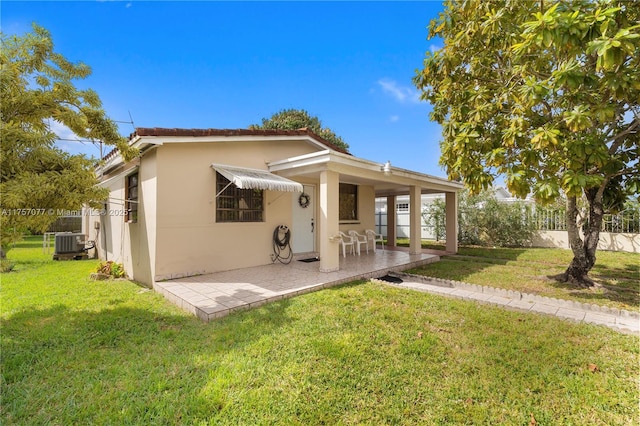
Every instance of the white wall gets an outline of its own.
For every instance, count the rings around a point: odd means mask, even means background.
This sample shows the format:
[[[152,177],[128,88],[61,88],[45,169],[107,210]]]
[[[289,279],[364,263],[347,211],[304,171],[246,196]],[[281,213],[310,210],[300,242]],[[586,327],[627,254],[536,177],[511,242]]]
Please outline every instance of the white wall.
[[[619,251],[638,253],[640,252],[640,234],[618,233],[612,233],[600,232],[599,239],[598,250]],[[537,231],[537,235],[533,239],[533,247],[563,248],[570,249],[567,231]]]

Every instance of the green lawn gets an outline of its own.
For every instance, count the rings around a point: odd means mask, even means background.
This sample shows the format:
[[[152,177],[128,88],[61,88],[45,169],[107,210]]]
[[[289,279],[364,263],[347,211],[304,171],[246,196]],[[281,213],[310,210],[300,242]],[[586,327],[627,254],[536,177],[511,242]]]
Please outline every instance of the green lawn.
[[[573,258],[571,250],[535,248],[502,248],[468,247],[462,246],[457,256],[443,256],[440,262],[427,265],[407,272],[426,276],[453,280],[520,291],[521,292],[602,305],[633,311],[640,311],[640,254],[619,252],[601,251],[597,252],[597,262],[590,275],[598,285],[590,289],[578,289],[568,284],[558,282],[550,277],[564,272]],[[424,241],[423,248],[444,249],[444,246]],[[400,245],[409,244],[401,240]]]
[[[162,297],[125,280],[94,282],[87,279],[96,261],[52,262],[35,243],[28,241],[8,253],[16,262],[15,272],[2,274],[2,323],[2,424],[219,424],[223,425],[406,424],[485,424],[528,425],[532,415],[539,425],[634,425],[639,423],[638,394],[640,371],[640,338],[621,334],[607,328],[567,322],[550,317],[515,312],[366,282],[357,282],[236,313],[207,325],[167,303]]]

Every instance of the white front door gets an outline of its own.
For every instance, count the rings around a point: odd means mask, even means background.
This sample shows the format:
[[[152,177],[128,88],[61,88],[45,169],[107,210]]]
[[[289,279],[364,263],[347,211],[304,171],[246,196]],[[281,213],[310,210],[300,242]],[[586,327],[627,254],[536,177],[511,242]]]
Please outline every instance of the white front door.
[[[315,251],[315,230],[316,226],[315,219],[315,186],[311,185],[303,185],[303,193],[293,193],[293,225],[291,231],[291,246],[294,253],[307,253]]]

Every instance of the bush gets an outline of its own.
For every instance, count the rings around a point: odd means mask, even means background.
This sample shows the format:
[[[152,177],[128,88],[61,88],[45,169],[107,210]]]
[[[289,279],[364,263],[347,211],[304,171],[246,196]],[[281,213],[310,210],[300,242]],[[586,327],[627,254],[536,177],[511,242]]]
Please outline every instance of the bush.
[[[96,269],[96,272],[111,276],[115,278],[121,278],[125,276],[125,272],[122,264],[116,263],[112,261],[108,261],[104,262],[101,262]]]
[[[458,242],[467,245],[485,245],[506,247],[527,246],[531,244],[535,226],[528,219],[531,207],[523,202],[504,203],[497,200],[492,192],[487,191],[475,196],[469,195],[466,191],[460,194],[458,213]],[[443,200],[435,200],[432,204],[428,205],[423,212],[423,218],[425,225],[434,229],[437,239],[445,236],[445,204]]]
[[[2,273],[11,272],[13,269],[15,265],[13,262],[6,259],[2,259],[1,261],[0,259],[0,272]]]

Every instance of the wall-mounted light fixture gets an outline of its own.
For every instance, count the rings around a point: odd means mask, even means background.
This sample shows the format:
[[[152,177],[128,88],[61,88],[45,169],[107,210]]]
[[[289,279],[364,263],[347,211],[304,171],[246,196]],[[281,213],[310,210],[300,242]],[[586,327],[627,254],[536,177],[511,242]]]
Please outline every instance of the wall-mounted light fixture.
[[[381,167],[381,171],[386,175],[390,175],[391,173],[391,165],[390,161],[388,161],[382,166]]]

